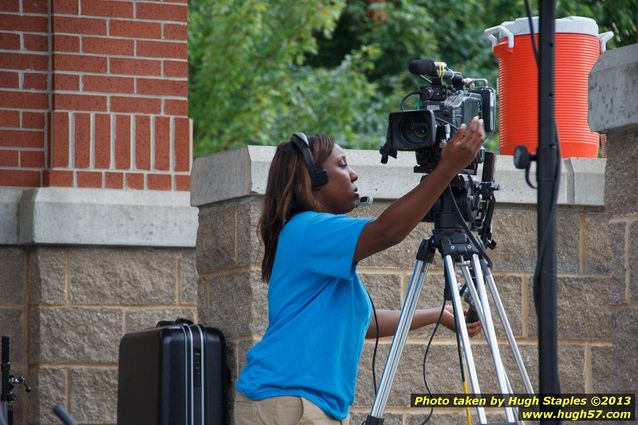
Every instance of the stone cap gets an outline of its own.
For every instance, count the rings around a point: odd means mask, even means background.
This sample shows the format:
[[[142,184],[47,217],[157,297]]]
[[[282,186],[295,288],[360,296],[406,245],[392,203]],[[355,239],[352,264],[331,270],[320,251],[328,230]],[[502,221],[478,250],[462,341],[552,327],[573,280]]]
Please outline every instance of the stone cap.
[[[197,158],[193,166],[191,193],[191,204],[197,207],[251,195],[264,195],[269,167],[275,152],[275,146],[248,146],[239,149]],[[387,164],[381,164],[379,152],[370,150],[346,150],[348,162],[359,175],[357,185],[362,195],[370,195],[377,200],[395,200],[410,191],[420,181],[420,175],[414,174],[415,156],[410,152],[400,152],[397,159],[390,158]],[[567,158],[562,161],[560,188],[558,203],[565,205],[604,206],[604,183],[605,159],[575,158]],[[512,156],[498,155],[495,168],[495,179],[502,188],[496,192],[497,203],[536,204],[537,192],[526,184],[523,170],[514,168]],[[535,184],[535,172],[533,168],[530,173],[530,179]]]
[[[189,192],[111,190],[46,187],[33,189],[11,188],[0,188],[0,213],[3,218],[0,225],[0,245],[24,245],[35,244],[170,247],[195,247],[198,222],[197,209],[190,206]]]
[[[604,132],[620,130],[625,131],[638,128],[638,44],[633,44],[604,52],[589,73],[589,126],[592,131]]]

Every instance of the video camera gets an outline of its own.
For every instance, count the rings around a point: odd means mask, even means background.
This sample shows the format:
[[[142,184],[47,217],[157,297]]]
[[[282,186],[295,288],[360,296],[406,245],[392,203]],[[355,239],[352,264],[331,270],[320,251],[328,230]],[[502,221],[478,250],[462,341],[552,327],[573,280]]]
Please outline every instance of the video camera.
[[[429,84],[420,87],[420,89],[405,96],[401,102],[401,111],[390,113],[386,143],[381,147],[382,163],[387,163],[388,155],[396,158],[397,150],[416,152],[417,165],[414,172],[429,173],[437,166],[441,156],[441,143],[450,139],[460,127],[462,123],[469,124],[474,116],[484,119],[485,133],[494,132],[496,95],[494,89],[489,87],[486,78],[466,78],[461,73],[449,70],[444,62],[436,62],[430,59],[413,60],[409,65],[408,71],[427,80]],[[476,175],[479,163],[483,162],[484,150],[482,149],[477,158],[464,169],[463,173]],[[417,109],[403,111],[403,102],[413,95],[420,95]]]

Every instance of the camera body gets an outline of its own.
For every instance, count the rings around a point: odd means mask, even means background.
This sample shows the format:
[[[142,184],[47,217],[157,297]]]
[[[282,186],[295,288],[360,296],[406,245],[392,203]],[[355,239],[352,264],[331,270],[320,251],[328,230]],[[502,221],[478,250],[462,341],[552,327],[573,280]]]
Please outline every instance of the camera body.
[[[486,133],[494,132],[496,95],[494,89],[487,87],[486,80],[465,78],[459,73],[446,71],[446,74],[437,73],[429,84],[420,87],[419,91],[410,94],[419,96],[419,108],[390,113],[386,143],[380,150],[382,155],[382,162],[387,161],[387,155],[395,157],[397,151],[415,151],[418,165],[416,172],[430,173],[440,161],[442,143],[450,139],[464,122],[467,126],[475,115],[483,119]],[[482,150],[475,160],[464,169],[464,173],[475,175],[484,151]],[[476,88],[477,81],[484,82],[485,86]]]

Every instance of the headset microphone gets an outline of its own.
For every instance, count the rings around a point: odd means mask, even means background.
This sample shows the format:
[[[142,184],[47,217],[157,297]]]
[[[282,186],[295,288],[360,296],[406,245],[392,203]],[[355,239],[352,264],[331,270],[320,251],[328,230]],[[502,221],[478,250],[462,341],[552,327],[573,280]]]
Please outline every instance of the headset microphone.
[[[355,207],[365,206],[369,206],[373,204],[373,200],[372,196],[362,196],[356,200],[355,201]]]

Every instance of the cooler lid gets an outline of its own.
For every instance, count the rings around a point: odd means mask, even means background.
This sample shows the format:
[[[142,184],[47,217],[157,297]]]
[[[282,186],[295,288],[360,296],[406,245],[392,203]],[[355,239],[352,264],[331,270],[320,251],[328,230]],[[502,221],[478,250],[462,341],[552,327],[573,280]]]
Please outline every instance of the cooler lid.
[[[598,26],[595,20],[590,18],[574,16],[569,16],[564,18],[556,19],[556,25],[555,30],[556,34],[561,33],[575,33],[599,36]],[[530,34],[528,18],[519,18],[514,21],[507,21],[501,24],[501,25],[509,30],[514,36],[521,35]],[[539,22],[538,17],[532,17],[532,20],[535,34],[538,34]]]

